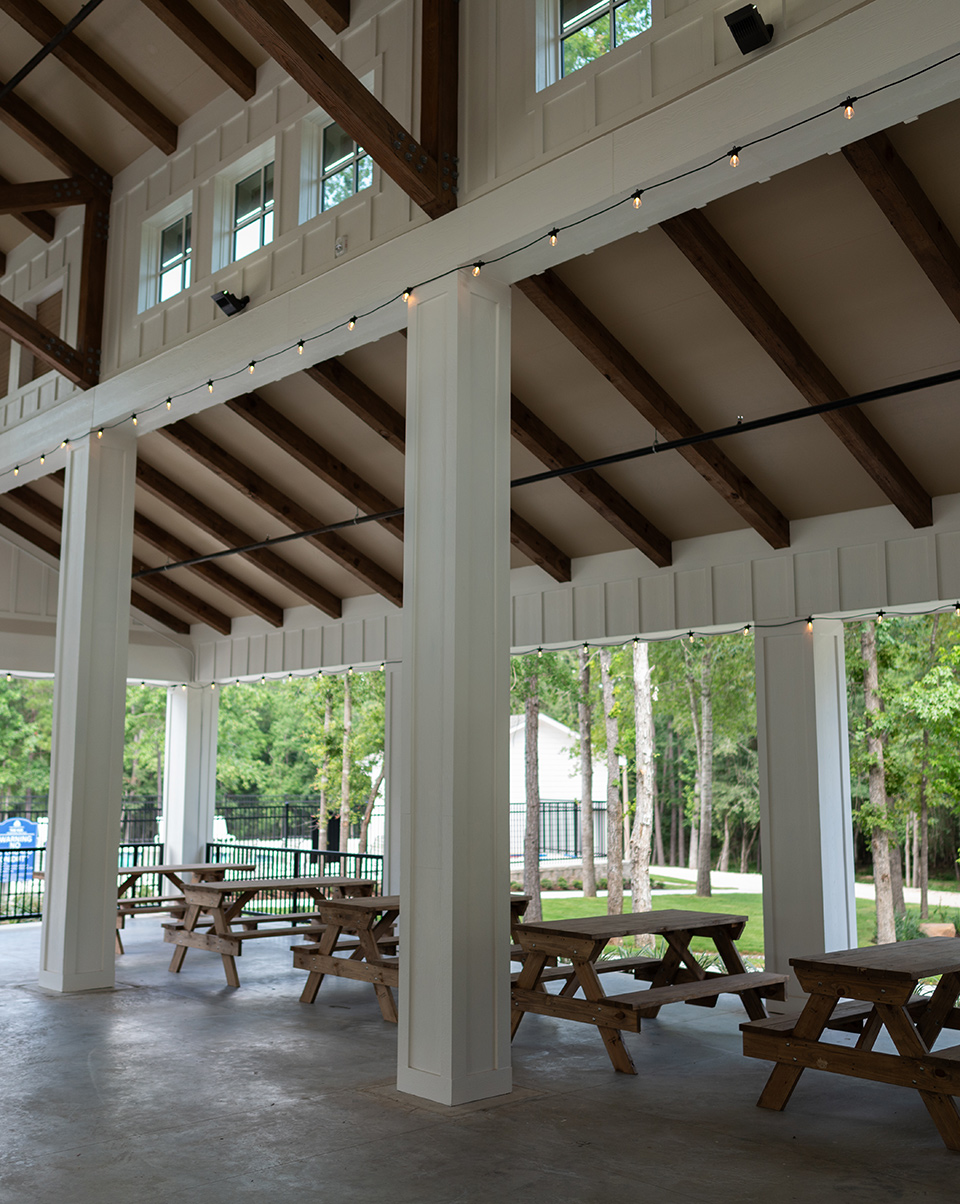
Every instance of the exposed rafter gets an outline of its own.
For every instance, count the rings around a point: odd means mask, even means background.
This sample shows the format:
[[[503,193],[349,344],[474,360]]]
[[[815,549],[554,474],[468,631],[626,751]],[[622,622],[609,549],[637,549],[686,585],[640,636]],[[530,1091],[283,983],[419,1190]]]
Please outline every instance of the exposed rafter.
[[[97,54],[75,33],[70,33],[51,52],[101,98],[166,154],[172,153],[177,147],[177,126]],[[36,0],[0,0],[0,10],[4,11],[41,44],[46,44],[61,31],[62,21]]]
[[[60,209],[70,205],[81,205],[100,192],[87,180],[74,175],[66,179],[40,179],[28,184],[12,184],[0,175],[0,213],[11,213],[33,229],[30,222],[41,225],[43,231],[33,230],[48,242],[53,238],[54,218],[52,213],[30,213],[31,209],[40,209],[44,206],[53,209]]]
[[[109,174],[46,119],[12,91],[0,100],[0,120],[10,128],[44,157],[68,176],[79,176],[90,182],[100,191],[108,194],[112,188],[112,180]]]
[[[251,613],[256,614],[275,627],[283,626],[283,610],[261,594],[216,564],[207,562],[186,567],[184,571],[193,573],[224,594],[235,599]],[[200,553],[139,512],[134,513],[134,534],[176,562],[189,560],[199,557]]]
[[[324,525],[324,521],[296,502],[281,490],[187,422],[182,420],[160,429],[159,433],[249,498],[292,530],[308,530]],[[306,542],[311,543],[366,585],[398,606],[402,606],[402,586],[399,580],[335,532],[306,537]]]
[[[20,343],[35,356],[64,375],[68,379],[82,388],[87,388],[97,383],[97,377],[88,373],[85,361],[76,350],[5,298],[0,295],[0,330]]]
[[[355,473],[256,393],[249,393],[226,402],[227,407],[243,418],[262,434],[367,514],[383,513],[398,508],[396,504]],[[403,539],[403,517],[398,516],[383,521],[382,525]]]
[[[324,20],[334,33],[340,34],[348,27],[350,20],[350,0],[306,0],[310,7]]]
[[[5,506],[0,505],[0,525],[13,532],[54,559],[59,561],[60,553],[60,545],[57,540],[34,527]]]
[[[843,153],[888,220],[955,316],[960,321],[960,248],[916,178],[895,149],[886,133],[881,132],[843,147]]]
[[[158,604],[152,599],[135,589],[131,589],[131,606],[154,619],[175,632],[187,635],[190,631],[190,624],[169,612]]]
[[[645,551],[651,540],[650,523],[630,502],[593,469],[558,478],[639,549]],[[515,395],[511,397],[511,430],[514,438],[550,469],[575,466],[585,460],[523,404]]]
[[[456,199],[450,187],[442,188],[438,160],[383,106],[283,0],[219,0],[225,9],[342,128],[373,157],[380,167],[431,217],[438,217],[455,207]]]
[[[251,99],[256,91],[256,68],[221,33],[186,0],[142,0],[143,4],[157,17],[193,52],[245,101]]]
[[[242,548],[257,542],[256,538],[224,517],[141,459],[137,463],[137,483],[149,493],[204,530],[227,548]],[[289,590],[332,617],[339,618],[342,612],[341,600],[319,583],[287,562],[270,549],[256,549],[238,553]]]
[[[405,451],[405,417],[336,360],[328,360],[304,370],[308,376],[323,387],[401,453]],[[529,522],[511,509],[511,544],[559,581],[569,581],[571,577],[570,558]]]
[[[518,288],[661,435],[669,439],[701,434],[701,429],[553,271],[519,281]],[[715,444],[708,442],[684,448],[679,453],[720,495],[723,499],[774,548],[789,547],[789,523],[777,508]]]
[[[213,606],[178,584],[166,574],[154,574],[140,582],[141,585],[155,592],[199,621],[207,624],[224,635],[229,635],[231,630],[231,619]],[[151,567],[136,557],[132,558],[132,570],[134,574]]]
[[[446,183],[455,192],[458,173],[456,164],[458,140],[459,44],[459,13],[458,0],[422,0],[421,108],[420,115],[421,141],[439,163],[441,172],[441,188]]]
[[[849,394],[701,212],[693,211],[662,223],[662,228],[810,404],[834,401]],[[932,524],[932,499],[899,457],[859,408],[854,407],[823,414],[822,418],[890,500],[915,528]]]

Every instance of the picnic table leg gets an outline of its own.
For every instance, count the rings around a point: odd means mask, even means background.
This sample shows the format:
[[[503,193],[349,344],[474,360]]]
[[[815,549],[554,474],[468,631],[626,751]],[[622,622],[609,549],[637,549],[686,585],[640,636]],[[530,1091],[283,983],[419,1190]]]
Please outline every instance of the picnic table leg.
[[[651,981],[651,989],[662,986],[673,985],[685,959],[684,957],[685,947],[682,941],[677,941],[677,936],[686,937],[686,947],[691,939],[688,933],[664,933],[668,946],[660,967]],[[654,1018],[658,1015],[660,1007],[641,1008],[638,1013],[642,1019]],[[698,966],[701,978],[703,972]]]
[[[921,1040],[930,1048],[940,1034],[948,1017],[952,1011],[960,992],[960,974],[952,973],[943,975],[916,1026],[916,1030]]]
[[[636,1070],[630,1054],[623,1042],[620,1030],[615,1028],[597,1026],[603,1040],[612,1064],[615,1070],[627,1074],[636,1074]],[[573,958],[574,969],[586,999],[592,1002],[605,1000],[605,992],[592,962],[584,959]]]
[[[929,1051],[926,1043],[922,1040],[909,1017],[902,1007],[877,1003],[876,1009],[884,1025],[892,1038],[899,1053],[905,1057],[923,1059]],[[960,1113],[955,1099],[951,1096],[936,1092],[930,1092],[918,1089],[918,1093],[923,1101],[946,1146],[953,1150],[960,1150]]]
[[[342,926],[328,924],[323,932],[319,945],[320,953],[331,957],[342,932]],[[320,986],[324,977],[324,973],[317,971],[309,971],[299,1002],[313,1004]]]
[[[200,908],[196,905],[189,905],[184,911],[183,926],[185,931],[192,932],[194,929],[200,914]],[[181,968],[188,946],[179,944],[175,946],[168,970],[172,973],[178,973]]]
[[[729,933],[721,930],[715,933],[714,942],[727,973],[739,975],[747,972],[747,968],[738,949]],[[761,1020],[768,1017],[762,998],[757,991],[751,990],[738,993],[750,1020]]]
[[[825,995],[810,995],[793,1030],[793,1037],[818,1042],[839,1000],[835,997]],[[803,1071],[802,1067],[779,1063],[774,1067],[756,1106],[783,1111]]]
[[[395,1024],[399,1023],[396,1002],[391,988],[383,983],[373,983],[382,1015],[384,1020]],[[379,948],[369,928],[360,928],[357,933],[359,943],[368,964],[376,965],[380,958]]]
[[[525,989],[536,989],[539,984],[539,977],[547,960],[547,954],[540,952],[528,952],[524,960],[516,986]],[[523,1009],[513,1003],[511,1010],[511,1041],[515,1034],[524,1015]]]
[[[235,955],[223,953],[221,958],[228,986],[239,988],[240,984]],[[232,935],[230,926],[221,907],[215,907],[211,909],[214,930],[218,935],[225,936]]]

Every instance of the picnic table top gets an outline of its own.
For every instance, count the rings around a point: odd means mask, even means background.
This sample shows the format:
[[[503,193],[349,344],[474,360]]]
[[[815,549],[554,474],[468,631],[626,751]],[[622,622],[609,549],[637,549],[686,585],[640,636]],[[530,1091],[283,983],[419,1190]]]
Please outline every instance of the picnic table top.
[[[239,892],[270,890],[278,890],[291,891],[350,886],[376,886],[376,879],[340,876],[313,876],[315,877],[284,878],[242,879],[223,882],[211,882],[185,883],[185,890],[224,895]]]
[[[826,973],[841,970],[851,970],[851,986],[861,977],[880,976],[909,982],[938,975],[960,972],[960,937],[922,938],[913,940],[801,957],[790,958],[790,963],[801,971],[814,974],[821,969]]]
[[[245,862],[237,863],[209,863],[177,863],[153,865],[117,866],[117,876],[143,876],[153,873],[206,873],[217,871],[236,870],[246,872],[256,869],[256,864]],[[44,879],[45,871],[34,871],[32,875],[34,879]]]
[[[540,932],[583,939],[610,939],[644,933],[656,935],[678,931],[695,931],[744,925],[749,917],[742,915],[667,909],[647,912],[630,912],[619,915],[603,915],[546,921],[525,921],[516,927],[515,932],[530,935]]]
[[[361,912],[375,912],[393,910],[400,910],[400,894],[392,895],[368,896],[356,896],[328,899],[318,904],[318,910],[337,908],[347,908]]]

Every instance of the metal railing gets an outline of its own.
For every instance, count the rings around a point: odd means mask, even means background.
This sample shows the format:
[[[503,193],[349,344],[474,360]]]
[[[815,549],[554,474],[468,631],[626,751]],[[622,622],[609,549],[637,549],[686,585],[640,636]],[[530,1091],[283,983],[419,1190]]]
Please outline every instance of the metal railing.
[[[373,879],[376,884],[375,891],[380,894],[383,884],[383,857],[377,854],[341,852],[334,850],[289,849],[231,842],[227,843],[209,842],[206,847],[206,859],[210,862],[220,863],[253,862],[255,871],[237,874],[236,878],[287,878],[341,876]],[[261,894],[256,898],[256,911],[280,914],[290,911],[310,910],[310,898],[284,894],[274,898]]]
[[[0,922],[22,921],[41,918],[44,882],[33,878],[33,873],[45,870],[46,847],[42,846],[34,849],[0,849]],[[162,864],[163,847],[154,843],[124,843],[119,846],[118,867]],[[161,894],[159,876],[143,875],[138,884],[138,894]]]
[[[541,799],[540,808],[540,862],[579,861],[581,854],[580,821],[581,805],[578,801]],[[510,804],[510,842],[511,860],[515,861],[523,857],[526,810],[525,804]],[[605,800],[593,802],[594,853],[597,858],[605,858],[607,851],[607,804]]]

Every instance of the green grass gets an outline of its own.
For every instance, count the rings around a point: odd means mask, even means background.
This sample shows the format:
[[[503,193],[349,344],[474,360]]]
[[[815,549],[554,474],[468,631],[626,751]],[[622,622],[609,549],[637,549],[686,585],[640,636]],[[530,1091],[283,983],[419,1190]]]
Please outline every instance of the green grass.
[[[762,955],[764,950],[761,894],[717,894],[709,898],[687,895],[666,895],[654,896],[653,910],[675,909],[744,915],[749,919],[738,943],[741,953]],[[593,916],[606,913],[606,899],[574,897],[566,899],[543,899],[543,915],[546,920]],[[874,901],[867,899],[856,899],[858,945],[862,947],[873,943],[876,929]],[[716,952],[711,940],[695,939],[692,944],[693,952]],[[908,912],[919,914],[919,906],[908,904]],[[625,911],[630,909],[629,895],[625,895]],[[958,918],[952,914],[943,918],[951,920]],[[931,920],[940,918],[931,911]],[[805,951],[799,948],[796,955],[802,955]]]

